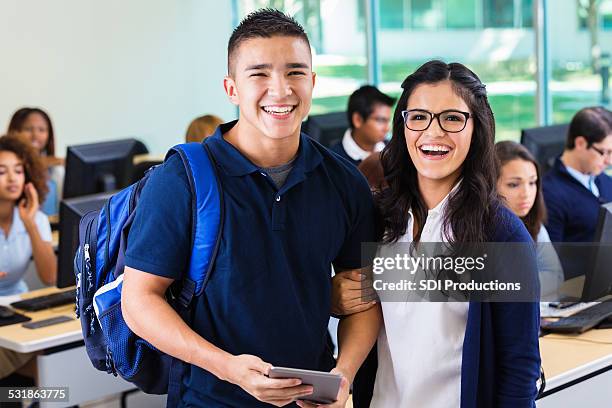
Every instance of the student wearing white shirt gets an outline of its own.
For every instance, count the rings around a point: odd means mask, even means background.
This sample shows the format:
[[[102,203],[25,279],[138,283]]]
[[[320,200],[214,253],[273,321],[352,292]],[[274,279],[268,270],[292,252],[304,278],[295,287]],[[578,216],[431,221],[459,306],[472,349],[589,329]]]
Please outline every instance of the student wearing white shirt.
[[[496,192],[496,176],[494,156],[494,122],[485,87],[474,73],[461,64],[430,61],[407,77],[393,118],[393,138],[383,151],[381,161],[389,188],[382,193],[378,201],[383,220],[385,243],[404,242],[448,242],[452,247],[458,243],[511,242],[533,242],[525,226],[501,201]],[[386,302],[382,299],[384,326],[378,337],[378,364],[371,403],[375,408],[417,407],[422,408],[459,407],[463,408],[494,407],[534,408],[540,369],[538,338],[539,326],[539,306],[537,302]],[[529,282],[537,287],[537,271],[535,249],[530,245],[525,257]],[[355,380],[354,391],[367,396],[367,383]],[[367,406],[368,402],[359,397],[355,407]]]
[[[47,218],[39,209],[39,199],[44,199],[47,190],[44,166],[30,145],[16,136],[2,136],[0,140],[0,296],[19,294],[28,290],[23,278],[32,256],[39,276],[45,284],[54,284],[57,273],[57,264],[51,241],[51,229]],[[31,356],[0,349],[0,378],[5,377],[25,363]]]
[[[357,166],[372,153],[379,152],[385,147],[384,141],[389,129],[392,108],[395,100],[370,84],[361,87],[351,94],[348,102],[347,115],[350,126],[346,131],[341,141],[334,145],[330,149],[352,163]]]
[[[495,144],[495,151],[498,173],[497,188],[509,209],[522,220],[534,241],[538,243],[537,248],[538,271],[540,280],[541,298],[552,301],[558,300],[560,287],[564,280],[563,270],[559,259],[551,242],[547,231],[543,224],[546,219],[546,209],[541,188],[541,174],[536,160],[524,146],[512,141],[502,141]]]

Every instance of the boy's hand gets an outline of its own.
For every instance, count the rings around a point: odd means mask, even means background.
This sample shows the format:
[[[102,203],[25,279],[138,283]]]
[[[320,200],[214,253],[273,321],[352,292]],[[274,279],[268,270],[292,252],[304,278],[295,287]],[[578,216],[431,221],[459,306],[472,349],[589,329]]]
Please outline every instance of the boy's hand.
[[[331,313],[334,315],[348,315],[364,311],[372,307],[376,304],[376,294],[372,286],[371,281],[366,279],[366,276],[362,274],[360,270],[351,270],[337,273],[332,279],[332,306]]]
[[[313,391],[313,387],[308,385],[301,385],[301,380],[297,379],[272,379],[267,376],[272,365],[263,361],[258,357],[250,355],[238,355],[230,358],[227,370],[229,374],[227,380],[239,386],[248,393],[260,401],[265,402],[280,407],[295,401],[299,397],[310,395]]]
[[[334,403],[330,404],[319,404],[311,402],[305,401],[297,401],[297,405],[303,408],[344,408],[348,399],[349,395],[349,382],[346,376],[338,369],[334,368],[331,372],[333,374],[340,374],[342,377],[340,388],[338,394],[337,399]]]

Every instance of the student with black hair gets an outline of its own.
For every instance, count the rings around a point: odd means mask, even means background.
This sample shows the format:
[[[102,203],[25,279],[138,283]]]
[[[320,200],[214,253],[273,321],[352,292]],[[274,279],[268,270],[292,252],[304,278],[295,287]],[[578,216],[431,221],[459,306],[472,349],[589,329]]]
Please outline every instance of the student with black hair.
[[[552,242],[591,242],[594,238],[600,205],[612,201],[612,178],[603,172],[612,164],[612,112],[602,107],[588,107],[577,112],[570,123],[564,152],[555,162],[554,166],[543,178],[543,190],[548,216],[546,226]]]
[[[248,15],[233,32],[228,43],[228,73],[223,82],[228,99],[240,108],[239,120],[222,125],[203,142],[212,152],[223,193],[223,228],[218,253],[204,293],[195,299],[193,324],[188,327],[164,299],[169,286],[184,275],[190,251],[191,194],[185,168],[176,154],[155,170],[143,190],[129,235],[122,293],[122,312],[129,327],[152,345],[186,363],[179,393],[177,406],[253,407],[284,406],[312,393],[312,388],[295,379],[271,379],[266,376],[273,365],[315,370],[332,370],[343,377],[338,401],[328,407],[344,407],[353,376],[374,343],[381,320],[380,310],[376,308],[341,319],[339,330],[339,356],[336,364],[326,342],[331,303],[331,265],[340,270],[362,268],[361,243],[374,239],[374,207],[367,183],[356,168],[300,132],[301,122],[310,109],[315,77],[308,38],[299,23],[277,10],[263,9]]]
[[[503,205],[496,191],[496,172],[494,154],[495,124],[484,86],[476,74],[461,64],[429,61],[405,79],[402,85],[403,90],[394,113],[392,138],[383,151],[381,159],[388,188],[378,194],[377,202],[383,219],[383,243],[404,243],[411,246],[442,241],[453,249],[465,244],[504,243],[521,246],[524,280],[537,289],[537,267],[535,250],[530,236],[522,221]],[[534,408],[540,374],[538,294],[529,291],[534,301],[527,302],[387,301],[381,296],[384,324],[377,341],[377,368],[374,380],[372,366],[360,373],[354,389],[356,407],[370,406],[380,408],[413,407],[425,408],[454,407],[468,408],[485,407]]]
[[[350,127],[346,131],[341,141],[330,148],[342,157],[357,165],[372,153],[381,151],[385,145],[384,141],[390,127],[391,110],[395,101],[393,98],[383,93],[374,86],[366,85],[358,89],[350,95],[348,103],[347,116]]]
[[[44,164],[48,171],[47,187],[49,191],[46,200],[41,203],[41,210],[48,215],[54,215],[59,213],[59,203],[62,197],[64,179],[65,171],[63,159],[56,157],[55,152],[55,139],[53,126],[50,117],[44,110],[34,107],[25,107],[17,110],[13,115],[9,123],[7,133],[10,135],[16,135],[22,137],[33,145],[40,156]]]

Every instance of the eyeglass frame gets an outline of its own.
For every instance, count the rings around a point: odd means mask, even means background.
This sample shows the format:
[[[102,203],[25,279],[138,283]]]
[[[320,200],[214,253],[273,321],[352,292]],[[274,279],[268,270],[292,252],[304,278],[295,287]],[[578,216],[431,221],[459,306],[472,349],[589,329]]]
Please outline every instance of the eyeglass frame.
[[[612,150],[603,150],[591,144],[590,146],[589,144],[589,148],[591,148],[603,157],[611,157],[612,155]]]
[[[449,133],[458,133],[464,130],[467,125],[467,122],[471,116],[470,112],[466,112],[454,109],[450,109],[444,110],[438,113],[434,113],[424,109],[411,109],[409,110],[404,110],[400,112],[402,116],[405,127],[410,130],[415,131],[424,131],[428,129],[431,125],[434,119],[437,119],[440,128]],[[448,112],[454,112],[459,113],[464,115],[465,119],[464,125],[462,129],[454,131],[450,131],[444,128],[441,123],[440,119],[440,115]],[[407,122],[407,116],[409,112],[415,112],[413,111],[425,112],[430,115],[430,120],[427,126],[423,129],[416,130],[408,127]]]

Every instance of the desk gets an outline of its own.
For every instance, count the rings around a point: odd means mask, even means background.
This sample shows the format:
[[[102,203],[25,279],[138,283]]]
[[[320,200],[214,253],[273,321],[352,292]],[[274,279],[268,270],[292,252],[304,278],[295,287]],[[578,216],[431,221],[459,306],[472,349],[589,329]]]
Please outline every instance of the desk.
[[[602,330],[591,330],[578,335],[569,335],[551,334],[540,338],[540,348],[546,380],[544,395],[537,403],[538,408],[545,408],[552,407],[559,408],[580,406],[584,408],[609,406],[612,396],[612,332],[612,328]]]
[[[97,370],[91,365],[82,342],[80,321],[76,319],[72,321],[32,330],[24,328],[19,324],[0,327],[0,346],[19,352],[42,352],[37,357],[37,367],[38,371],[36,380],[37,386],[69,386],[69,403],[41,403],[41,407],[54,407],[79,404],[129,390],[134,389],[133,385],[119,378]],[[61,315],[75,317],[74,310],[74,305],[66,305],[51,309],[35,312],[20,312],[30,317],[34,321]],[[56,288],[47,288],[26,293],[22,297],[27,298],[45,295],[60,291]]]

